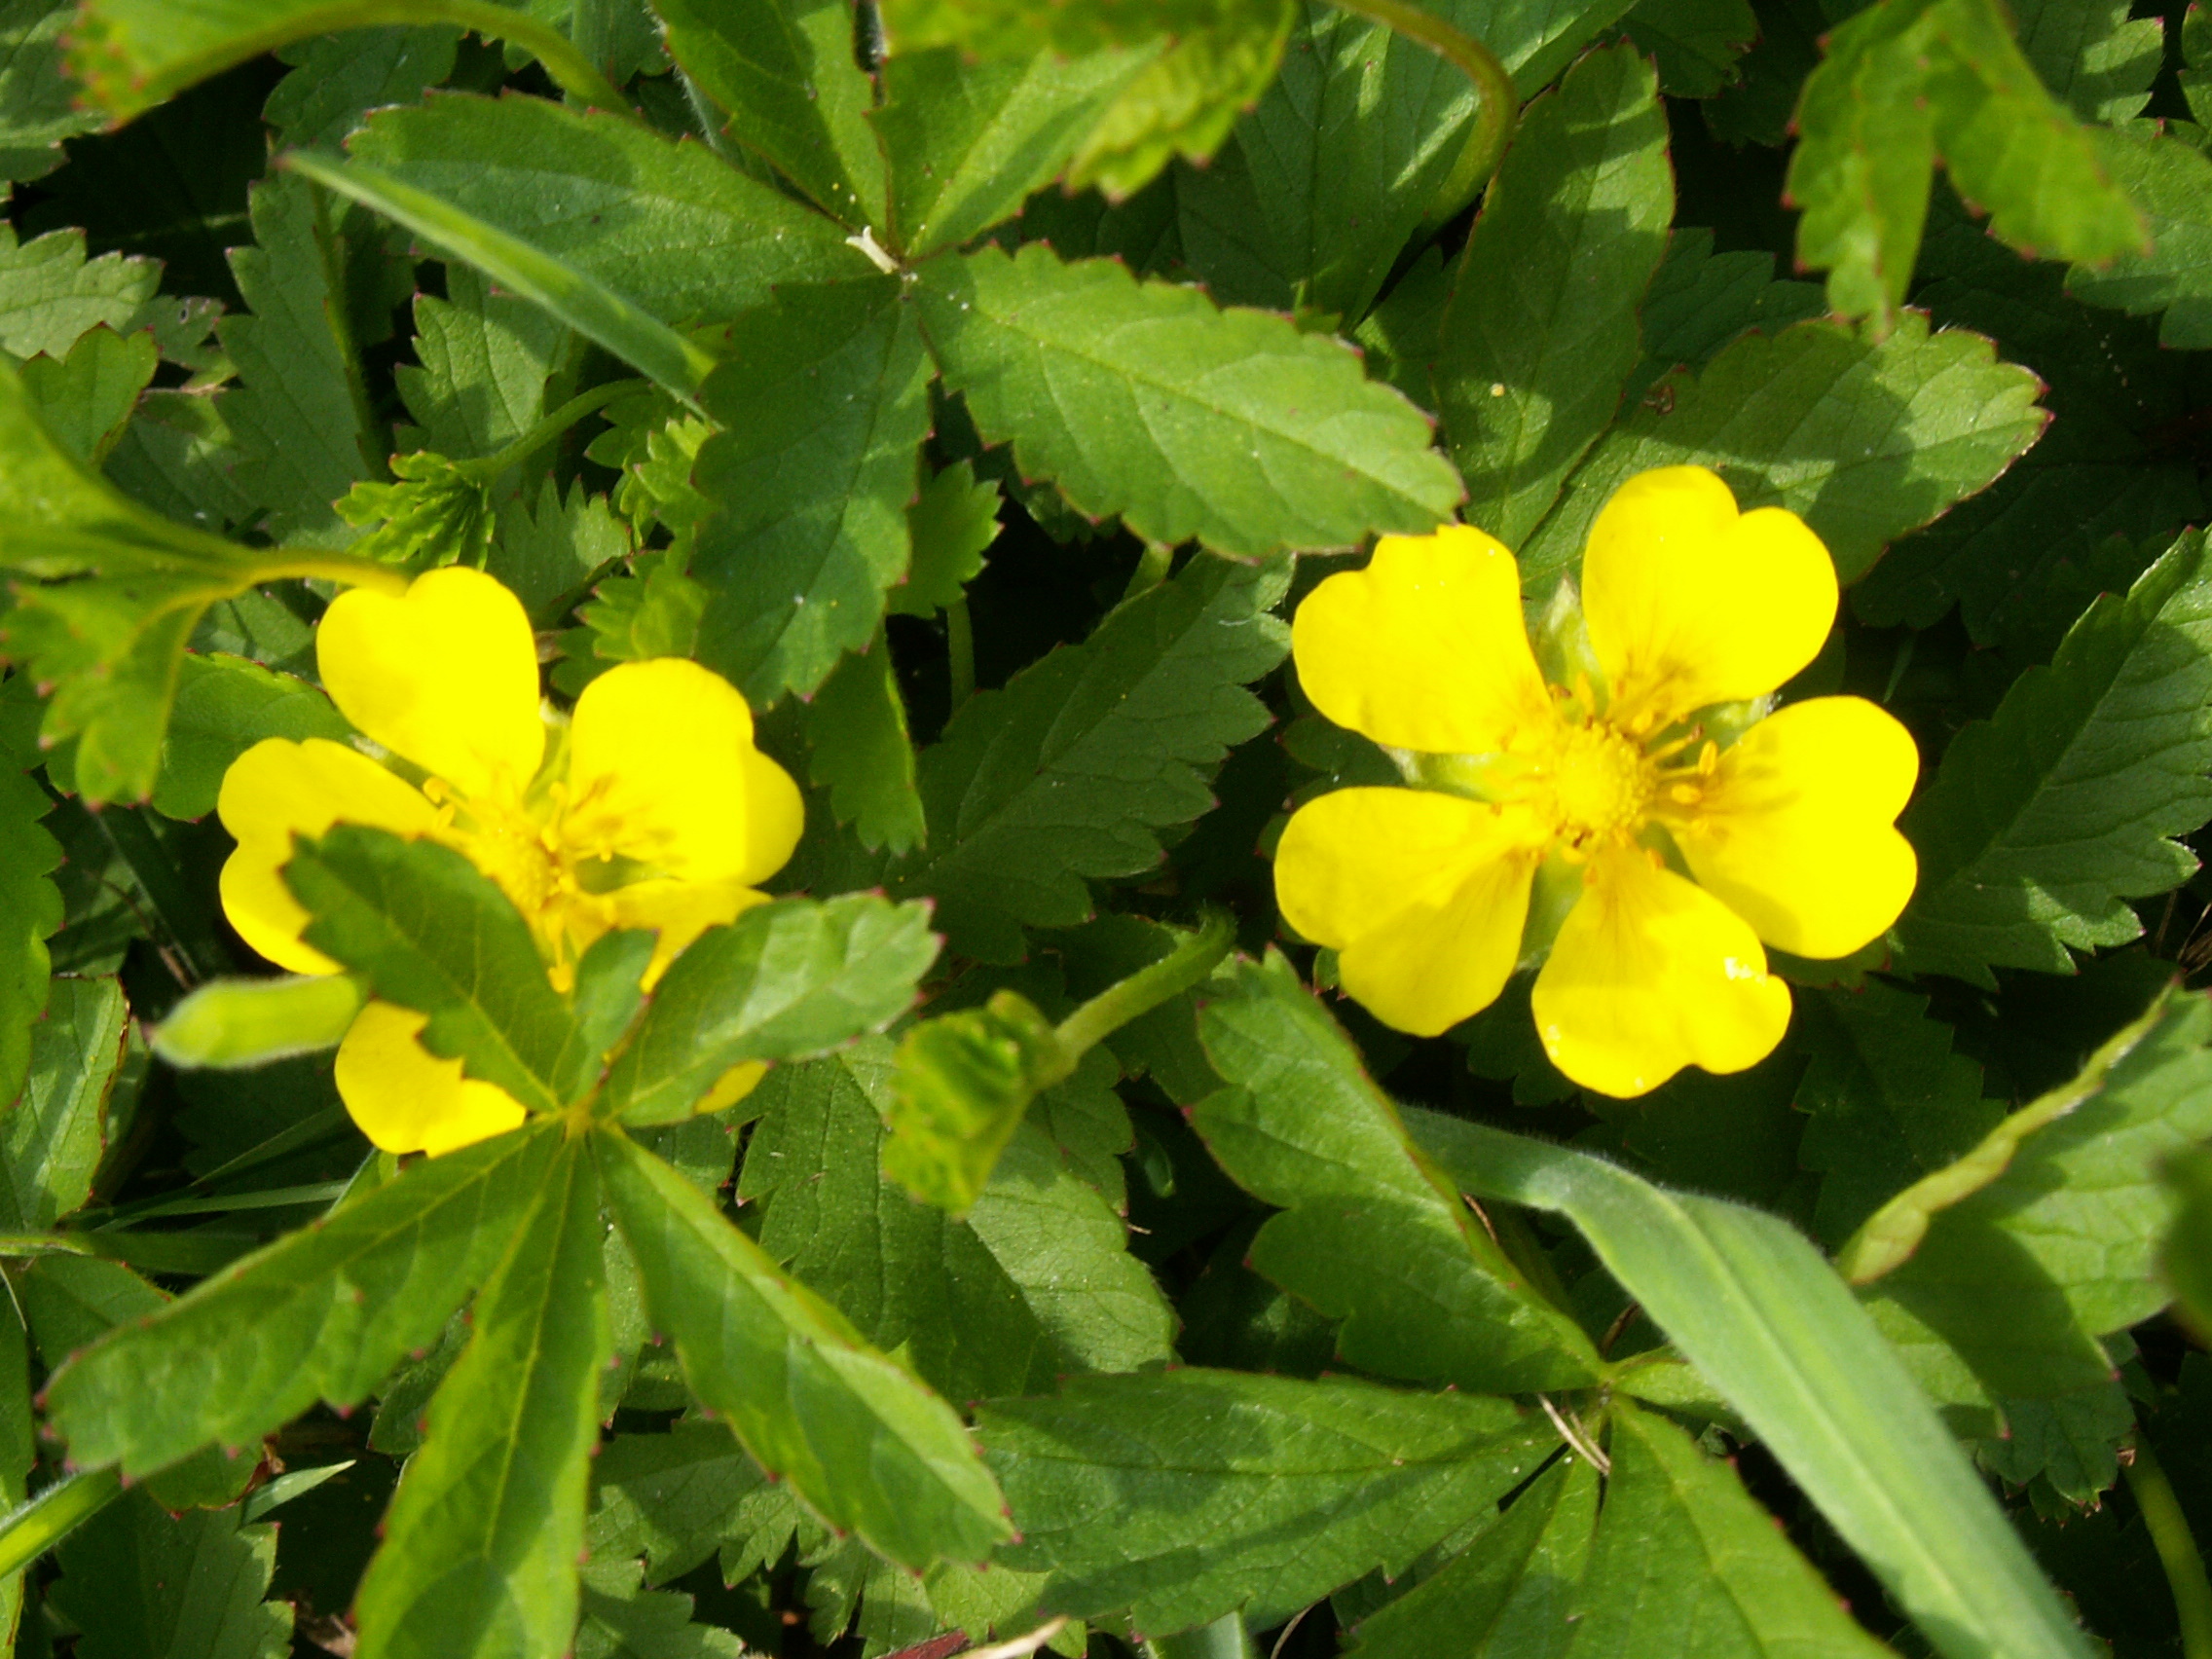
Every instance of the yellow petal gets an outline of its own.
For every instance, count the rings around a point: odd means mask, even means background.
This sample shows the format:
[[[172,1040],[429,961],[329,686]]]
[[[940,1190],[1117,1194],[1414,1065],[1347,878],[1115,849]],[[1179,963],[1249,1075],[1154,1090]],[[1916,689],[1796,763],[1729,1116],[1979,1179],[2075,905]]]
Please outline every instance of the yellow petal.
[[[1537,1030],[1554,1064],[1574,1083],[1621,1098],[1645,1093],[1690,1063],[1720,1074],[1745,1069],[1771,1053],[1789,1023],[1790,998],[1785,982],[1767,974],[1764,953],[1750,926],[1712,895],[1656,863],[1640,847],[1602,852],[1592,862],[1583,895],[1569,913],[1531,993]]]
[[[1794,704],[1760,721],[1720,756],[1704,797],[1671,828],[1697,881],[1748,920],[1766,942],[1804,957],[1845,956],[1877,937],[1895,921],[1911,896],[1918,871],[1913,849],[1893,825],[1909,798],[1918,773],[1918,753],[1910,733],[1885,711],[1862,699],[1838,696]]]
[[[438,824],[437,810],[412,786],[354,749],[323,739],[268,739],[247,750],[226,770],[217,803],[218,817],[238,843],[220,873],[219,891],[226,915],[240,937],[265,958],[295,973],[337,973],[339,965],[301,940],[309,918],[278,873],[291,856],[294,832],[319,836],[340,821],[381,828],[411,836],[428,834]]]
[[[711,882],[750,877],[763,855],[756,840],[788,858],[795,833],[785,839],[788,821],[797,815],[796,786],[754,748],[752,716],[741,694],[722,678],[687,659],[664,658],[619,665],[591,682],[577,701],[570,737],[569,801],[562,834],[580,856],[620,855],[676,880]]]
[[[1552,719],[1551,705],[1527,640],[1516,562],[1500,542],[1473,527],[1443,526],[1431,536],[1383,536],[1366,569],[1330,575],[1300,606],[1293,621],[1293,648],[1301,683],[1315,707],[1332,720],[1386,746],[1431,753],[1482,754],[1502,750],[1526,723]]]
[[[803,832],[803,800],[797,785],[779,763],[755,750],[747,756],[747,855],[738,878],[749,884],[759,883],[777,872],[789,862]]]
[[[1591,644],[1611,688],[1613,718],[1628,724],[1643,714],[1651,730],[1706,705],[1759,696],[1773,690],[1813,660],[1825,640],[1837,609],[1838,590],[1833,565],[1824,545],[1794,513],[1766,507],[1740,516],[1728,486],[1705,467],[1677,466],[1640,473],[1619,488],[1593,523],[1583,561],[1583,599]]]
[[[462,1062],[433,1057],[418,1040],[427,1021],[423,1014],[374,1000],[366,1004],[339,1047],[335,1060],[335,1082],[347,1109],[366,1136],[382,1150],[395,1154],[422,1151],[437,1156],[519,1126],[527,1116],[523,1106],[496,1085],[462,1076]]]
[[[1441,1032],[1493,1002],[1517,961],[1536,857],[1536,835],[1527,814],[1431,792],[1353,788],[1324,795],[1299,809],[1286,828],[1275,854],[1275,886],[1281,914],[1301,935],[1340,950],[1340,983],[1379,1018],[1396,1028],[1423,1036]]]
[[[694,1116],[725,1110],[750,1094],[767,1073],[766,1062],[747,1061],[738,1063],[725,1072],[694,1109]]]
[[[607,895],[614,930],[656,930],[659,938],[641,983],[648,993],[658,982],[671,963],[707,929],[731,922],[744,911],[768,901],[768,896],[734,880],[710,883],[689,883],[658,878],[628,885]]]
[[[362,733],[476,799],[519,794],[536,771],[544,746],[535,637],[519,601],[496,579],[464,566],[427,571],[398,597],[355,587],[332,602],[317,628],[317,658],[321,681],[340,710]]]

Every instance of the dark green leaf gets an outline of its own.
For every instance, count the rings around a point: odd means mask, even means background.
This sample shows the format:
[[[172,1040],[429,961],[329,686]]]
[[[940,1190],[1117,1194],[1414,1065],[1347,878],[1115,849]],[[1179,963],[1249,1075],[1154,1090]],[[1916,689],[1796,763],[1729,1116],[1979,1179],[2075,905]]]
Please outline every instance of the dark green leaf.
[[[51,1592],[54,1604],[83,1632],[75,1650],[86,1659],[147,1659],[151,1655],[192,1655],[196,1659],[282,1659],[290,1653],[294,1609],[280,1602],[263,1602],[276,1558],[276,1526],[241,1527],[236,1511],[196,1511],[172,1519],[150,1494],[140,1490],[92,1517],[58,1547],[62,1576]]]
[[[85,1204],[106,1142],[106,1108],[126,1049],[129,1009],[118,979],[55,978],[43,1020],[33,1028],[26,1087],[11,1108],[0,1114],[0,1225],[17,1232],[39,1234]]]
[[[927,617],[960,600],[966,585],[983,570],[983,555],[999,535],[1000,489],[992,479],[977,480],[971,462],[962,460],[938,471],[925,482],[907,513],[912,555],[907,575],[887,597],[892,613]]]
[[[1884,341],[1825,320],[1799,323],[1772,337],[1749,334],[1719,353],[1697,375],[1670,375],[1617,424],[1567,481],[1567,493],[1523,550],[1524,584],[1541,593],[1552,573],[1578,562],[1589,524],[1621,482],[1647,468],[1685,463],[1709,465],[1728,482],[1743,508],[1780,504],[1799,513],[1827,545],[1846,583],[1863,575],[1890,541],[1990,484],[2042,432],[2046,417],[2034,403],[2041,387],[2031,372],[1997,359],[1991,342],[1961,330],[1930,334],[1925,316],[1907,312]]]
[[[18,673],[0,682],[0,1100],[15,1102],[25,1079],[32,1046],[31,1027],[48,1005],[51,961],[47,939],[62,925],[64,914],[61,898],[51,877],[63,859],[61,846],[41,824],[53,801],[29,771],[35,763],[38,712],[32,681]]]
[[[842,657],[807,706],[805,719],[810,758],[809,779],[818,790],[826,790],[838,822],[849,823],[863,846],[900,856],[918,846],[926,836],[923,811],[915,784],[915,756],[908,735],[906,713],[886,639],[880,631],[865,651]]]
[[[1640,50],[1656,57],[1663,90],[1672,96],[1711,97],[1739,79],[1738,59],[1759,35],[1759,22],[1748,0],[1640,0],[1625,19],[1628,36]]]
[[[2080,5],[2066,0],[2029,0],[2011,8],[2021,50],[2046,88],[2083,120],[2119,124],[2141,114],[2164,56],[2165,25],[2161,18],[2129,18],[2129,7],[2120,0],[2095,0]]]
[[[644,1559],[646,1581],[657,1585],[683,1574],[712,1556],[723,1541],[748,1536],[768,1509],[785,1507],[789,1491],[773,1483],[720,1424],[687,1417],[671,1425],[666,1434],[618,1434],[604,1444],[592,1466],[596,1497],[587,1537],[594,1557]]]
[[[84,108],[62,67],[63,34],[76,10],[72,0],[14,0],[0,11],[0,176],[16,182],[39,178],[63,163],[60,141],[97,129],[105,120],[100,111]]]
[[[609,1070],[604,1091],[607,1113],[639,1124],[684,1118],[726,1071],[745,1062],[795,1060],[828,1051],[865,1032],[882,1028],[907,1010],[939,948],[923,905],[891,903],[873,894],[852,894],[822,902],[792,898],[749,910],[728,927],[710,930],[681,955],[657,988],[647,1013]]]
[[[2121,251],[2118,258],[2079,265],[2068,276],[2067,291],[2083,301],[2139,314],[2162,311],[2159,343],[2174,350],[2212,347],[2212,160],[2181,138],[2124,129],[2106,138],[2102,158],[2118,183],[2137,204],[2150,225],[2151,247]]]
[[[565,502],[557,480],[548,476],[541,485],[534,507],[526,496],[507,497],[498,503],[498,533],[484,569],[518,596],[535,624],[547,627],[558,622],[593,576],[613,567],[631,551],[631,538],[603,497],[588,494],[581,479],[571,486]],[[682,654],[649,649],[640,655]]]
[[[463,1060],[467,1075],[495,1084],[528,1108],[556,1111],[595,1079],[597,1059],[550,985],[529,925],[502,892],[461,854],[435,842],[407,840],[383,830],[339,824],[315,843],[301,838],[283,871],[287,883],[313,919],[304,932],[311,943],[363,977],[379,998],[428,1015],[421,1040],[433,1054]]]
[[[865,1344],[844,1318],[784,1273],[695,1187],[615,1131],[599,1137],[601,1166],[612,1207],[643,1272],[654,1324],[673,1338],[692,1390],[726,1421],[749,1452],[834,1528],[851,1530],[889,1559],[917,1569],[940,1557],[976,1562],[1009,1532],[1000,1497],[957,1417],[908,1372]]]
[[[1070,925],[1088,918],[1090,880],[1136,874],[1160,863],[1159,830],[1198,819],[1213,803],[1204,777],[1230,748],[1266,728],[1267,712],[1244,686],[1276,666],[1287,649],[1287,629],[1269,613],[1288,585],[1285,562],[1244,567],[1201,556],[1181,573],[1115,610],[1084,645],[1057,648],[998,691],[974,696],[921,759],[919,780],[930,830],[927,850],[894,872],[893,892],[935,898],[938,923],[962,952],[992,962],[1021,959],[1023,926]]]
[[[1047,1604],[1084,1615],[1126,1606],[1138,1633],[1166,1635],[1240,1608],[1248,1625],[1264,1629],[1377,1567],[1393,1574],[1448,1532],[1482,1515],[1542,1461],[1558,1438],[1541,1417],[1503,1401],[1456,1393],[1408,1394],[1346,1379],[1315,1382],[1191,1368],[1161,1374],[1073,1380],[1056,1397],[998,1401],[982,1410],[979,1426],[993,1466],[1006,1488],[1022,1542],[1002,1552],[1010,1567],[1053,1569]]]
[[[2161,1175],[2176,1202],[2171,1225],[2159,1246],[2159,1270],[2175,1300],[2177,1311],[2200,1337],[2212,1332],[2212,1150],[2198,1149],[2177,1155],[2163,1165]]]
[[[71,454],[96,468],[114,448],[158,365],[158,353],[150,331],[124,336],[102,325],[82,335],[63,357],[33,356],[19,367],[23,387],[49,431]]]
[[[162,272],[158,262],[109,252],[87,261],[85,233],[75,229],[57,230],[19,244],[12,227],[0,235],[0,349],[19,359],[35,355],[63,356],[84,333],[100,325],[123,332],[159,288]],[[0,87],[12,86],[22,60],[14,57],[0,73]],[[66,15],[66,8],[54,8],[51,27]],[[0,44],[5,42],[5,25],[0,25]]]
[[[1603,1363],[1575,1322],[1535,1291],[1408,1137],[1394,1108],[1364,1075],[1356,1052],[1278,955],[1264,965],[1238,964],[1210,982],[1198,1024],[1207,1054],[1228,1088],[1196,1106],[1191,1121],[1225,1169],[1256,1197],[1283,1209],[1261,1229],[1248,1253],[1252,1267],[1326,1314],[1343,1320],[1338,1350],[1352,1365],[1415,1381],[1448,1382],[1482,1392],[1511,1393],[1583,1384],[1594,1380]]]
[[[285,49],[278,56],[296,66],[271,92],[262,112],[264,121],[278,130],[284,145],[336,147],[369,110],[418,101],[425,90],[446,80],[454,72],[460,31],[450,27],[432,25],[345,31]]]
[[[1625,383],[1641,358],[1638,309],[1667,248],[1666,227],[1674,208],[1666,126],[1650,65],[1630,49],[1619,48],[1583,58],[1555,93],[1530,106],[1467,243],[1438,340],[1434,385],[1455,459],[1469,488],[1465,519],[1517,547],[1549,511],[1568,472],[1613,421]]]
[[[571,349],[572,337],[560,321],[527,301],[495,291],[484,276],[464,265],[448,269],[445,299],[423,295],[414,301],[416,364],[400,364],[395,377],[411,417],[423,426],[424,448],[460,459],[498,455],[532,429],[546,412],[547,386]]]
[[[364,1648],[388,1659],[562,1655],[574,1632],[590,1459],[598,1445],[598,1375],[611,1357],[600,1248],[603,1235],[594,1159],[571,1140],[547,1172],[537,1204],[472,1308],[470,1341],[429,1405],[424,1447],[410,1458],[383,1528],[385,1543],[360,1582],[355,1613]]]
[[[845,652],[865,648],[881,621],[885,590],[905,577],[910,553],[905,510],[916,493],[918,449],[929,430],[927,359],[919,328],[898,279],[879,276],[864,280],[782,292],[774,305],[743,322],[747,350],[712,375],[699,396],[722,426],[700,447],[693,482],[716,509],[700,526],[690,572],[709,592],[700,627],[700,656],[764,707],[789,690],[811,695]]]
[[[1011,440],[1023,477],[1049,477],[1078,510],[1093,518],[1116,513],[1140,536],[1171,545],[1195,537],[1225,553],[1257,557],[1283,548],[1348,547],[1374,530],[1428,533],[1462,495],[1451,465],[1430,450],[1427,422],[1391,389],[1365,382],[1356,359],[1339,342],[1299,332],[1285,319],[1243,310],[1222,311],[1195,290],[1136,281],[1119,263],[1095,259],[1063,265],[1047,246],[1032,244],[1011,257],[993,248],[933,261],[919,272],[922,321],[949,385],[962,392],[986,443]]]
[[[200,819],[214,810],[224,771],[245,751],[267,738],[347,740],[352,728],[319,688],[291,675],[274,672],[240,656],[188,654],[180,662],[175,695],[151,801],[156,810],[176,819]]]
[[[643,1591],[631,1582],[616,1588],[605,1582],[606,1574],[595,1574],[582,1591],[582,1616],[574,1635],[573,1659],[739,1659],[745,1649],[738,1636],[729,1630],[692,1622],[693,1599],[686,1595]]]
[[[2205,578],[2203,537],[2194,531],[2177,542],[2126,594],[2100,597],[2072,628],[2049,668],[2032,669],[2013,683],[1992,719],[1962,730],[1902,822],[1921,859],[1918,891],[1895,934],[1901,959],[1917,971],[1947,973],[1987,984],[1992,964],[2072,973],[2074,951],[2138,938],[2143,927],[2126,901],[2175,888],[2196,868],[2196,858],[2176,840],[2212,818],[2212,583]]]

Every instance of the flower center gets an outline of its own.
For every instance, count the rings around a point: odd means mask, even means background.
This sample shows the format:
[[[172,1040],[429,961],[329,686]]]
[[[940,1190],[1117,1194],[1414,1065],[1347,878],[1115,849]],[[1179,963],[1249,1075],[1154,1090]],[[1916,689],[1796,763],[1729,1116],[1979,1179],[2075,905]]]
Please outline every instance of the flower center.
[[[1554,825],[1557,835],[1578,846],[1608,836],[1632,836],[1640,829],[1654,794],[1654,767],[1641,746],[1604,720],[1563,723],[1537,763],[1530,804]]]
[[[559,797],[536,810],[517,800],[465,798],[433,778],[426,792],[452,813],[445,838],[493,880],[525,916],[546,955],[557,988],[565,988],[573,972],[573,958],[608,926],[604,903],[586,888],[576,852],[561,834]]]

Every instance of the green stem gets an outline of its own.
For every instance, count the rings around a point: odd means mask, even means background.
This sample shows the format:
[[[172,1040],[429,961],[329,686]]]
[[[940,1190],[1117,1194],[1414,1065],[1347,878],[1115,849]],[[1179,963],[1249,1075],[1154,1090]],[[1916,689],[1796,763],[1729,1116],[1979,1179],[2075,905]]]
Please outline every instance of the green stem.
[[[19,1570],[52,1548],[75,1529],[120,1495],[123,1489],[120,1473],[113,1468],[68,1475],[0,1519],[0,1576]]]
[[[2212,1659],[2212,1584],[2189,1524],[2169,1481],[2146,1438],[2138,1434],[2133,1459],[2126,1467],[2127,1481],[2168,1579],[2180,1629],[2184,1659]]]
[[[1166,956],[1124,979],[1082,1005],[1057,1027],[1054,1036],[1071,1063],[1116,1030],[1202,980],[1226,955],[1234,941],[1234,924],[1225,912],[1211,911],[1198,929]]]
[[[1123,604],[1160,585],[1168,575],[1174,552],[1173,546],[1147,540],[1123,597]]]
[[[1141,1645],[1150,1659],[1256,1659],[1256,1649],[1240,1614],[1233,1611],[1210,1624],[1169,1636],[1147,1640]]]
[[[520,463],[581,420],[626,394],[650,386],[642,376],[608,382],[572,397],[546,416],[509,445],[494,455],[455,463],[455,472],[479,483],[489,483],[508,468]]]
[[[1409,0],[1336,0],[1341,9],[1373,19],[1432,50],[1460,69],[1475,87],[1478,100],[1474,129],[1455,173],[1455,183],[1463,186],[1469,196],[1493,174],[1501,162],[1519,113],[1519,100],[1507,69],[1484,43]]]
[[[950,709],[955,715],[976,691],[975,654],[973,627],[967,600],[964,593],[946,608],[947,638],[950,686]]]

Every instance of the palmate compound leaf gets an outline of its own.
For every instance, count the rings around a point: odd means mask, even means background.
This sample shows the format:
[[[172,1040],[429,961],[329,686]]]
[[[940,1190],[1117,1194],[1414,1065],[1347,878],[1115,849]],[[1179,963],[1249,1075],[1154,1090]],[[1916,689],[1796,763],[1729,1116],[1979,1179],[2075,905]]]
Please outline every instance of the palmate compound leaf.
[[[733,1065],[805,1059],[889,1024],[912,1005],[918,981],[936,959],[940,942],[930,931],[927,904],[891,903],[876,894],[855,893],[820,902],[790,898],[748,910],[728,927],[710,930],[680,955],[656,989],[646,1011],[610,1066],[601,1094],[601,1114],[640,1125],[686,1118]]]
[[[1035,1119],[1017,1128],[981,1193],[961,1221],[909,1198],[878,1170],[893,1082],[891,1043],[870,1038],[840,1053],[772,1073],[749,1101],[762,1112],[748,1143],[738,1198],[760,1205],[759,1240],[772,1257],[837,1307],[878,1347],[903,1353],[926,1381],[953,1400],[1048,1391],[1058,1376],[1085,1371],[1128,1371],[1169,1360],[1174,1317],[1144,1266],[1127,1253],[1126,1227]]]
[[[1485,1513],[1539,1465],[1559,1442],[1544,1418],[1505,1400],[1458,1393],[1411,1394],[1346,1378],[1314,1382],[1190,1368],[1161,1373],[1072,1379],[1057,1396],[998,1401],[981,1408],[979,1425],[991,1463],[1006,1490],[1022,1541],[1000,1553],[1007,1566],[1053,1572],[1044,1606],[1082,1615],[1127,1607],[1133,1627],[1144,1636],[1169,1635],[1239,1609],[1251,1628],[1266,1628],[1378,1567],[1392,1575],[1440,1539]]]
[[[1778,1218],[1727,1201],[1663,1189],[1586,1154],[1409,1107],[1402,1114],[1414,1138],[1465,1192],[1567,1215],[1607,1269],[1704,1379],[1753,1431],[1947,1659],[2087,1659],[2087,1644],[1943,1423],[1838,1274],[1801,1235]]]
[[[963,707],[920,762],[920,785],[929,830],[927,848],[892,867],[890,891],[936,900],[938,924],[961,952],[990,962],[1021,960],[1024,926],[1065,926],[1088,919],[1092,905],[1086,880],[1135,874],[1161,862],[1158,831],[1198,819],[1213,803],[1204,779],[1228,750],[1266,728],[1268,712],[1245,687],[1282,660],[1289,631],[1270,613],[1290,581],[1286,560],[1244,566],[1200,555],[1171,579],[1118,608],[1083,645],[1057,648],[997,691],[981,691]]]
[[[1963,729],[1902,821],[1920,859],[1919,888],[1892,937],[1900,965],[1991,985],[1993,966],[2073,973],[2073,950],[2121,943],[2140,936],[2142,925],[2126,901],[2169,890],[2189,878],[2198,862],[2178,840],[2212,817],[2212,602],[2202,533],[2190,532],[2124,594],[2100,597],[2073,626],[2048,668],[2031,669],[2013,683],[1992,719]]]
[[[785,1272],[696,1186],[614,1129],[595,1142],[608,1198],[643,1274],[653,1326],[673,1340],[692,1392],[727,1423],[747,1450],[832,1528],[856,1532],[885,1558],[917,1570],[940,1559],[976,1563],[1010,1534],[1002,1498],[957,1416],[912,1374],[866,1344],[840,1313]]]
[[[1591,55],[1571,70],[1558,92],[1531,104],[1471,233],[1439,333],[1433,382],[1452,450],[1470,493],[1463,516],[1514,547],[1544,518],[1574,464],[1614,421],[1625,384],[1641,357],[1638,310],[1666,250],[1674,199],[1664,116],[1649,63],[1626,47]]]
[[[335,1208],[317,1228],[293,1233],[202,1284],[146,1319],[120,1328],[71,1358],[47,1386],[48,1411],[80,1467],[120,1464],[129,1478],[161,1470],[207,1445],[245,1446],[320,1400],[349,1408],[381,1384],[403,1356],[432,1346],[449,1315],[497,1267],[546,1183],[563,1141],[558,1124],[518,1130],[421,1163]]]
[[[604,1235],[595,1161],[586,1146],[571,1138],[560,1150],[533,1210],[471,1309],[469,1341],[429,1404],[423,1448],[410,1458],[383,1526],[384,1544],[362,1577],[354,1608],[363,1659],[558,1659],[574,1635],[590,1462],[599,1441],[599,1376],[612,1356],[602,1260]]]
[[[1997,0],[1881,0],[1828,35],[1825,59],[1807,80],[1794,122],[1804,137],[1791,157],[1788,197],[1803,207],[1796,247],[1802,265],[1827,269],[1831,309],[1887,327],[1909,285],[1928,206],[1933,166],[1939,154],[1961,195],[1989,210],[1991,235],[2025,253],[2097,263],[2146,251],[2149,226],[2109,169],[2110,148],[2047,93],[2013,38],[2009,18]]]
[[[949,387],[962,392],[986,443],[1009,441],[1024,477],[1050,479],[1078,510],[1093,518],[1117,513],[1141,537],[1172,545],[1194,538],[1235,557],[1353,545],[1373,531],[1425,533],[1452,514],[1463,492],[1449,462],[1431,450],[1428,422],[1394,390],[1366,381],[1356,356],[1337,341],[1299,332],[1285,317],[1218,307],[1197,290],[1136,279],[1117,261],[1061,262],[1045,244],[1028,244],[1012,257],[993,247],[931,260],[916,272],[922,325]]]
[[[1350,1044],[1278,955],[1222,970],[1205,989],[1198,1030],[1208,1057],[1228,1087],[1194,1107],[1191,1122],[1227,1172],[1259,1198],[1280,1207],[1249,1246],[1250,1267],[1324,1313],[1343,1320],[1337,1349],[1345,1360],[1368,1371],[1499,1394],[1582,1385],[1595,1382],[1604,1364],[1574,1320],[1536,1292],[1406,1134],[1395,1108],[1366,1076]]]
[[[1524,587],[1539,594],[1579,560],[1589,525],[1619,484],[1646,468],[1688,463],[1710,466],[1729,484],[1742,508],[1779,504],[1799,513],[1827,545],[1845,583],[1865,573],[1888,543],[1988,485],[2041,434],[2047,417],[2034,405],[2040,387],[2033,372],[1997,359],[1992,342],[1960,330],[1930,333],[1925,315],[1906,312],[1886,339],[1826,320],[1802,321],[1773,336],[1747,334],[1699,371],[1666,377],[1600,441],[1567,482],[1565,495],[1521,549]]]

